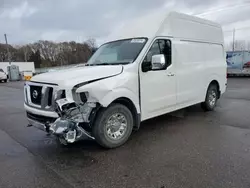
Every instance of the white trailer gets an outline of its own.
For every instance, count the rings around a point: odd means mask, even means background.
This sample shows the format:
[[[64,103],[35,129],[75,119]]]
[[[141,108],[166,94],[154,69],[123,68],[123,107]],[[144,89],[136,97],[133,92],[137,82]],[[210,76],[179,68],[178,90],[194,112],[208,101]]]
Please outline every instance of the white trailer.
[[[227,73],[230,75],[250,75],[250,51],[228,51],[227,54]]]
[[[30,72],[35,73],[35,69],[34,62],[11,62],[11,65],[15,65],[19,67],[19,71],[22,72],[28,72],[32,71]],[[7,68],[9,66],[10,66],[9,62],[0,62],[0,68],[6,73],[8,73]]]

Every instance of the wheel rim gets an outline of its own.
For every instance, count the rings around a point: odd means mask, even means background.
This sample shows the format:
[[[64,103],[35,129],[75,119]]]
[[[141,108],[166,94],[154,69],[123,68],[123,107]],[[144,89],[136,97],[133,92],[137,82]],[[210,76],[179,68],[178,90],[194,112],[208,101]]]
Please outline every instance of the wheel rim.
[[[216,93],[213,89],[210,93],[208,100],[209,104],[211,107],[215,106],[217,98],[217,97]]]
[[[121,139],[124,135],[127,129],[127,120],[125,116],[123,114],[119,113],[114,113],[116,114],[111,115],[107,121],[105,125],[105,130],[108,137],[113,140],[117,140]]]

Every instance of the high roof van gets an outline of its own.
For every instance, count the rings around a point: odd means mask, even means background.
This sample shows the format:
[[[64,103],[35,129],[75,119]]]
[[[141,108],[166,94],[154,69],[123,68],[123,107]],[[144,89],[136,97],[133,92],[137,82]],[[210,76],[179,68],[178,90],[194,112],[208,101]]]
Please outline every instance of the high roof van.
[[[95,140],[102,146],[108,148],[114,148],[122,145],[128,140],[133,130],[138,130],[142,121],[197,104],[201,103],[203,109],[210,111],[214,109],[217,101],[226,90],[227,80],[227,67],[222,28],[219,24],[189,15],[175,12],[150,15],[132,21],[115,30],[105,43],[94,53],[85,66],[36,75],[26,82],[24,90],[25,94],[25,101],[24,105],[27,112],[28,121],[31,126],[35,126],[55,135],[62,144],[68,144],[88,137]]]

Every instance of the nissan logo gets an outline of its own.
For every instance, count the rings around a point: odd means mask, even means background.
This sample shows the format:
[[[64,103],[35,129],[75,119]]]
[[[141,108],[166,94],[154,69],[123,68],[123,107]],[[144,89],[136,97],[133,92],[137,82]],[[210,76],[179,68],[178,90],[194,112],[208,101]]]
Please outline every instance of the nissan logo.
[[[35,89],[32,94],[32,95],[35,100],[38,96],[38,93]]]

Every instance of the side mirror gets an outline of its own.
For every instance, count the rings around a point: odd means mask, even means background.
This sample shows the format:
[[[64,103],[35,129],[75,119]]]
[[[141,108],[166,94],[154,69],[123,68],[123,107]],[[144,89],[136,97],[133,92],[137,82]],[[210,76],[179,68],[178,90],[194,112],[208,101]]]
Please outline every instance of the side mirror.
[[[156,55],[152,56],[151,64],[152,68],[152,70],[160,70],[164,68],[166,64],[165,56],[162,54],[158,54],[160,55]]]

